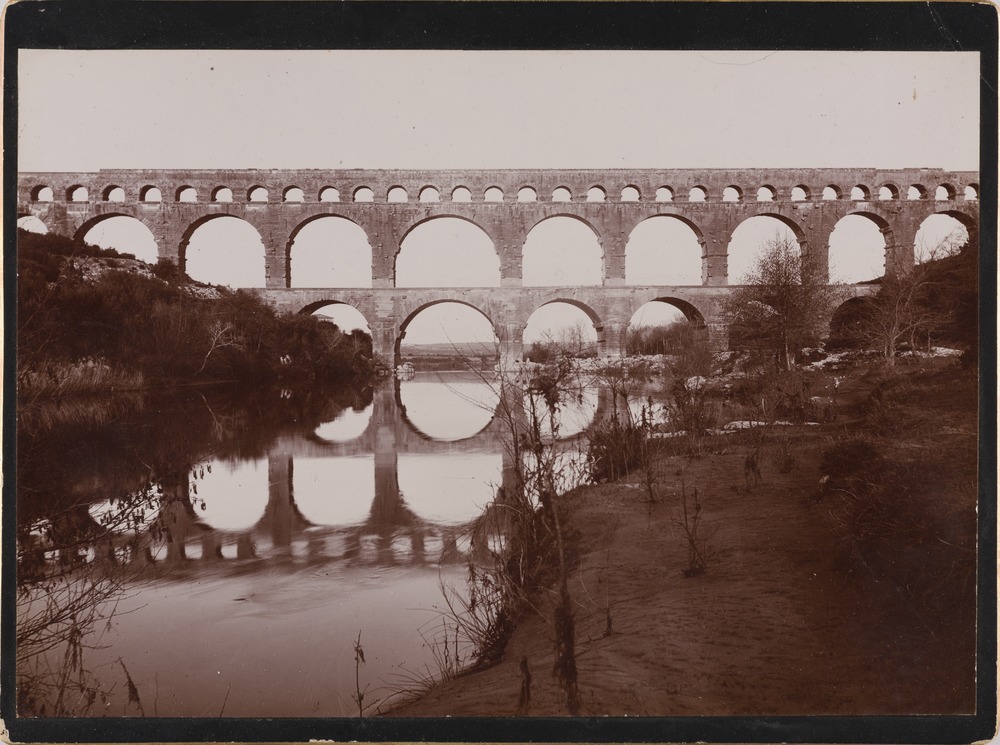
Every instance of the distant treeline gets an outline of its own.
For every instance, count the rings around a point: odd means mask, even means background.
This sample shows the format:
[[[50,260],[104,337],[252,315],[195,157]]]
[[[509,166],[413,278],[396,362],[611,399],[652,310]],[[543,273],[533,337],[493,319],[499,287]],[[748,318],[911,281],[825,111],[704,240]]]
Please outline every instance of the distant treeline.
[[[307,315],[279,313],[251,291],[207,287],[191,281],[170,262],[162,262],[147,272],[127,255],[100,249],[62,236],[18,231],[17,336],[17,361],[20,392],[56,395],[85,390],[142,388],[152,385],[210,382],[266,383],[284,379],[349,380],[369,375],[373,370],[371,338],[360,330],[345,335],[335,325]]]

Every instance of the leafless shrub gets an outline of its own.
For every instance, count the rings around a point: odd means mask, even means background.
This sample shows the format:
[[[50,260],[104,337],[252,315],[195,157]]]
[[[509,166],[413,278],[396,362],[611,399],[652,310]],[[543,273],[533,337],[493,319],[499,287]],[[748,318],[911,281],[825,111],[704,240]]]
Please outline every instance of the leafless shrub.
[[[676,522],[682,530],[687,546],[687,564],[681,573],[688,578],[697,576],[705,572],[707,561],[707,540],[701,533],[701,526],[703,515],[703,508],[697,487],[693,488],[689,495],[683,471],[678,471],[677,474],[680,479],[680,515]]]

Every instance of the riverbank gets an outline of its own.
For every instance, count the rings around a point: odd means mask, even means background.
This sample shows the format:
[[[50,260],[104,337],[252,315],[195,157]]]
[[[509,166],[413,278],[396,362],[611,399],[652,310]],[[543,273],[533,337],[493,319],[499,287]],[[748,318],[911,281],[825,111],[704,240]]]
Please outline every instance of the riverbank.
[[[738,434],[713,437],[701,459],[664,455],[658,460],[659,502],[648,504],[640,472],[625,482],[581,488],[563,497],[564,517],[578,557],[569,582],[575,606],[577,663],[583,716],[956,714],[974,711],[975,661],[974,568],[976,488],[976,376],[944,361],[902,370],[889,426],[876,427],[871,403],[878,380],[856,369],[843,376],[835,422],[793,428],[794,468],[783,474],[779,465],[783,455],[776,438],[762,450],[760,483],[748,490],[745,476],[746,448]],[[542,596],[538,612],[522,619],[498,665],[435,686],[418,700],[393,711],[391,716],[455,716],[562,715],[567,710],[553,673],[554,651],[550,603]],[[823,493],[823,455],[832,445],[861,437],[883,453],[895,471],[908,467],[909,480],[898,488],[872,492],[869,512],[890,511],[884,530],[866,524],[841,493]],[[699,489],[709,559],[705,574],[686,579],[687,545],[679,523],[680,471],[686,490]],[[519,709],[525,659],[531,674],[530,704]]]

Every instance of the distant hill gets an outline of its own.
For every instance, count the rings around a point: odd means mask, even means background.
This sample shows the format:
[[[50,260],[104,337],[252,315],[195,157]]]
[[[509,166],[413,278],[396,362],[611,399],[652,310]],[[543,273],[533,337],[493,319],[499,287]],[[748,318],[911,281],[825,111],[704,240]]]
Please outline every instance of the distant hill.
[[[495,345],[480,343],[454,343],[426,344],[411,344],[403,343],[400,348],[401,356],[417,358],[430,357],[451,357],[455,358],[472,357],[497,356],[497,351]]]

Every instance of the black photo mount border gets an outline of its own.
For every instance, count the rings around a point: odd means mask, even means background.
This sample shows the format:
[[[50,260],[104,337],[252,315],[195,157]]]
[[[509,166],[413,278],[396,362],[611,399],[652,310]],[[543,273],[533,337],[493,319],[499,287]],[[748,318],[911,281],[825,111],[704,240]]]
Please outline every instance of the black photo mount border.
[[[973,716],[477,718],[345,719],[20,719],[15,717],[14,660],[14,410],[4,407],[2,671],[0,703],[9,738],[15,742],[302,741],[312,739],[376,741],[551,742],[858,742],[962,743],[993,738],[996,722],[996,393],[997,55],[997,8],[990,3],[854,2],[318,2],[259,0],[130,0],[27,0],[6,6],[4,21],[4,153],[5,401],[14,402],[17,151],[17,57],[19,49],[216,49],[733,50],[975,51],[980,53],[980,330],[979,613],[977,713]]]

